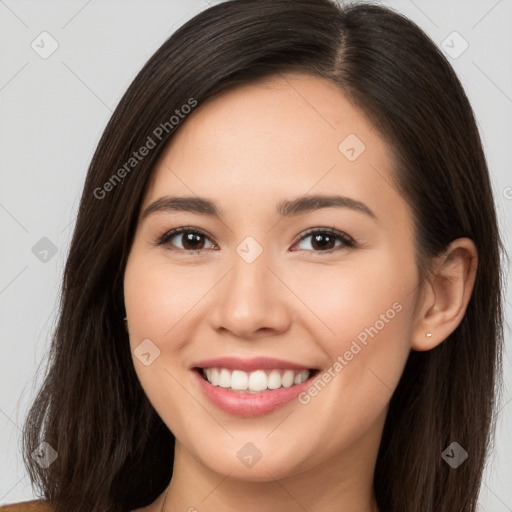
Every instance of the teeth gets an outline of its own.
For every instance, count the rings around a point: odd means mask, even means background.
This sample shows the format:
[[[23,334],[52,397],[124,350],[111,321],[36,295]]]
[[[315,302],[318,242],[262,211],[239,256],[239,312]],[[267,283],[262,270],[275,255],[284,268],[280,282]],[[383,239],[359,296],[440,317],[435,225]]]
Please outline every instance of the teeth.
[[[222,387],[230,387],[231,385],[231,373],[226,369],[221,369],[219,378],[217,386],[218,385]]]
[[[270,389],[277,389],[282,386],[281,385],[281,375],[279,371],[280,370],[272,370],[268,376],[267,379],[267,387]]]
[[[287,388],[301,383],[307,380],[310,375],[310,370],[304,370],[300,371],[294,370],[282,370],[278,369],[268,370],[257,370],[249,373],[239,370],[232,370],[224,368],[208,368],[203,370],[203,374],[212,385],[217,386],[234,391],[245,391],[249,393],[257,393],[269,389],[273,390],[282,387]]]
[[[248,387],[248,380],[249,378],[246,372],[236,370],[231,373],[231,383],[230,385],[232,389],[237,390],[246,390]]]
[[[257,370],[257,371],[250,373],[248,381],[248,389],[252,391],[261,391],[267,389],[267,376],[263,370]],[[244,371],[239,373],[245,373]]]
[[[292,386],[294,382],[295,374],[292,370],[287,370],[283,375],[281,379],[282,383],[282,386],[287,388]]]

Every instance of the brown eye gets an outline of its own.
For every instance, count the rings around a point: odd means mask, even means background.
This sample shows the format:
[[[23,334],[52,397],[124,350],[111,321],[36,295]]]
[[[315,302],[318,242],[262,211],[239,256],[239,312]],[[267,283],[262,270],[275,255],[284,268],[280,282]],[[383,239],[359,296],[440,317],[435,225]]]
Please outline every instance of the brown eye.
[[[205,240],[209,240],[206,234],[194,228],[178,228],[165,233],[158,241],[158,245],[169,245],[171,249],[182,250],[188,252],[195,252],[212,247],[205,247]],[[175,245],[181,243],[181,247]]]
[[[352,247],[355,245],[353,240],[344,233],[336,230],[321,230],[317,229],[315,230],[311,230],[300,236],[299,244],[310,237],[311,239],[310,246],[314,252],[332,252],[337,247],[341,248],[346,247]],[[337,240],[341,242],[336,245]],[[310,250],[308,249],[302,248],[301,250]]]

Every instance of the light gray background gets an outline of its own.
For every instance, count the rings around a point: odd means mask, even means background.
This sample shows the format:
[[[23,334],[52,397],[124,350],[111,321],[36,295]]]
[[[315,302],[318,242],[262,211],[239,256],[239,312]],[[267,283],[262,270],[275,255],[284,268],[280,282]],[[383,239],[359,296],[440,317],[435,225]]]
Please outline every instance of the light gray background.
[[[137,72],[169,35],[187,20],[208,6],[207,0],[102,0],[35,1],[0,0],[0,139],[1,151],[0,226],[2,243],[0,257],[0,315],[1,320],[0,373],[0,504],[32,499],[33,495],[20,455],[19,435],[27,407],[42,379],[33,380],[38,364],[43,370],[51,332],[56,319],[60,282],[85,174],[96,144],[115,106]],[[446,39],[452,53],[462,50],[462,41],[451,35],[456,30],[470,45],[458,58],[449,57],[465,87],[478,119],[490,168],[503,235],[508,251],[511,246],[512,180],[512,0],[462,0],[456,1],[390,0],[382,3],[399,10],[421,26],[440,47]],[[512,420],[510,328],[506,323],[505,384],[495,447],[486,470],[480,498],[481,510],[496,512],[512,511]],[[58,42],[58,49],[45,60],[31,48],[32,42],[48,50],[51,41],[40,34],[46,31]],[[57,247],[56,255],[34,254],[32,248],[45,236]],[[512,298],[509,287],[507,291],[506,318],[511,318]]]

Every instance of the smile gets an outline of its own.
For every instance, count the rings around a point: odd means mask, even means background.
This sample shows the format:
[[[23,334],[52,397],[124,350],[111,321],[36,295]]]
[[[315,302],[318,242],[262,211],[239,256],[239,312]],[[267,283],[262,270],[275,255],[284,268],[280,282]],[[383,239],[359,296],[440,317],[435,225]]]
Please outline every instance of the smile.
[[[210,384],[233,391],[251,393],[259,393],[268,390],[275,390],[282,387],[288,388],[306,381],[311,376],[311,370],[271,369],[260,369],[250,372],[225,368],[207,368],[201,370],[202,375]]]
[[[190,368],[202,393],[209,402],[219,409],[231,415],[241,417],[254,417],[269,414],[296,400],[300,393],[309,387],[320,370],[292,362],[266,357],[258,357],[250,359],[246,359],[235,357],[223,357],[197,362]]]

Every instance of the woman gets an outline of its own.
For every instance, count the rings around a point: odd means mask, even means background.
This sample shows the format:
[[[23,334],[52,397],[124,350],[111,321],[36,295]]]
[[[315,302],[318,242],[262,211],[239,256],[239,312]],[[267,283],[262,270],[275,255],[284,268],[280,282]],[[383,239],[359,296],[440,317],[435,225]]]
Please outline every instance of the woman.
[[[211,7],[190,20],[167,40],[135,78],[108,124],[89,168],[64,275],[62,305],[46,380],[27,418],[23,440],[26,465],[45,502],[15,505],[11,510],[29,510],[30,505],[61,511],[123,511],[340,510],[392,512],[474,511],[494,422],[493,410],[501,369],[502,331],[500,283],[500,241],[487,167],[473,113],[456,74],[429,38],[412,21],[384,7],[365,4],[341,7],[328,0],[234,0]]]

